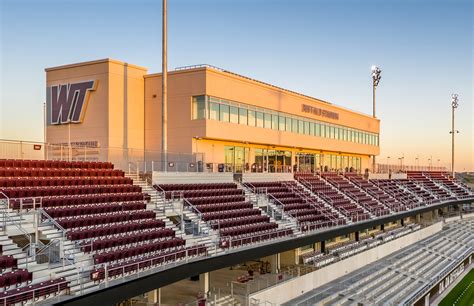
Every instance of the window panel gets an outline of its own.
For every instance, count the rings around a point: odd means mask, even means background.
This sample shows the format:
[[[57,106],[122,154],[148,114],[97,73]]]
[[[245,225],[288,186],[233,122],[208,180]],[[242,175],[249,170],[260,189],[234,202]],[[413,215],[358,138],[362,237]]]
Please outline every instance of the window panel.
[[[256,117],[257,127],[259,127],[263,128],[264,126],[264,116],[262,112],[256,112]]]
[[[304,132],[304,122],[302,120],[298,120],[298,132],[299,134],[303,134]]]
[[[209,105],[209,119],[214,120],[219,120],[219,104],[214,102],[210,102]]]
[[[288,117],[285,118],[286,122],[286,131],[288,132],[292,132],[292,119]]]
[[[278,115],[271,115],[271,121],[272,119],[271,128],[273,128],[271,129],[278,130]]]
[[[286,127],[286,123],[285,120],[286,118],[282,116],[279,116],[279,130],[281,131],[285,131]]]
[[[229,122],[229,106],[227,105],[221,104],[220,107],[220,121],[227,122]]]
[[[239,123],[243,125],[247,125],[248,124],[247,115],[247,109],[243,108],[239,108]]]
[[[238,108],[234,106],[230,106],[230,122],[233,123],[238,123],[239,121],[239,115]]]
[[[294,133],[298,133],[298,120],[293,118],[292,121],[292,132]]]
[[[309,135],[310,133],[310,131],[309,126],[310,126],[309,122],[305,121],[304,124],[304,133],[305,135]]]
[[[271,128],[271,115],[267,113],[264,113],[264,127],[267,128]]]
[[[205,117],[205,96],[195,96],[197,97],[193,97],[193,104],[192,102],[193,108],[193,119],[204,119]]]
[[[251,126],[256,126],[256,112],[253,110],[248,110],[248,125]]]

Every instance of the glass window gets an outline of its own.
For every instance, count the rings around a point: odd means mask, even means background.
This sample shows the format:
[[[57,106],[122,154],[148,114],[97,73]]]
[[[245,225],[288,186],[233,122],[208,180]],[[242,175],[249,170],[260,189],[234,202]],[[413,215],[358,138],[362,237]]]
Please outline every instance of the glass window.
[[[248,110],[248,125],[251,126],[256,126],[256,115],[254,110]]]
[[[248,123],[247,118],[247,109],[243,108],[239,108],[239,123],[245,125],[249,124]]]
[[[239,121],[239,117],[238,108],[235,106],[230,106],[230,122],[233,123],[238,123]]]
[[[271,115],[267,113],[264,113],[264,127],[267,128],[271,128]]]
[[[220,104],[220,121],[229,122],[229,105]]]
[[[298,120],[298,132],[299,134],[303,134],[304,132],[304,122],[302,120]]]
[[[306,121],[304,123],[304,133],[305,135],[309,135],[310,134],[310,130],[309,126],[310,128],[310,123]]]
[[[205,117],[205,96],[195,96],[197,97],[193,97],[193,104],[192,102],[193,108],[193,119],[204,119]]]
[[[279,116],[279,130],[281,131],[285,131],[286,126],[285,123],[285,117],[281,116]]]
[[[256,119],[257,127],[261,127],[262,129],[264,126],[264,116],[262,112],[256,112]]]
[[[315,136],[321,136],[321,125],[317,123],[315,125]]]
[[[210,102],[209,105],[209,119],[214,120],[219,120],[219,104],[214,102]]]
[[[278,115],[271,115],[271,121],[272,119],[271,128],[273,128],[271,129],[278,130]]]
[[[284,118],[286,119],[286,131],[288,132],[292,132],[292,119],[288,117]]]
[[[298,133],[298,120],[293,118],[292,121],[292,132],[294,133]]]

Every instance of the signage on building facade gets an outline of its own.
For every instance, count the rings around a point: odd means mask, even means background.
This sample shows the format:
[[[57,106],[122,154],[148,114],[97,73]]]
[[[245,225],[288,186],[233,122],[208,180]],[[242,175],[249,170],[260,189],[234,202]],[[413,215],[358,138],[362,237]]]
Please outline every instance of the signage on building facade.
[[[304,104],[302,104],[302,111],[306,113],[310,113],[315,115],[324,117],[337,120],[339,119],[339,115],[338,113],[322,109],[308,105]]]
[[[82,82],[56,85],[47,88],[47,98],[48,124],[57,125],[68,123],[79,123],[83,121],[84,114],[87,107],[88,98],[91,91],[95,90],[98,82],[93,80]]]

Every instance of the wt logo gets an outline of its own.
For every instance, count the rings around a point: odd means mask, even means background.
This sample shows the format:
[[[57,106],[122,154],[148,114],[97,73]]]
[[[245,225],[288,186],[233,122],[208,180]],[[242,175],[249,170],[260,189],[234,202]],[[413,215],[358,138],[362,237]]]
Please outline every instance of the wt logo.
[[[49,111],[50,118],[49,122],[54,125],[69,123],[78,123],[82,122],[87,104],[88,97],[90,92],[96,89],[97,82],[92,80],[78,83],[73,83],[53,86],[49,88],[48,93],[49,107],[50,113]]]

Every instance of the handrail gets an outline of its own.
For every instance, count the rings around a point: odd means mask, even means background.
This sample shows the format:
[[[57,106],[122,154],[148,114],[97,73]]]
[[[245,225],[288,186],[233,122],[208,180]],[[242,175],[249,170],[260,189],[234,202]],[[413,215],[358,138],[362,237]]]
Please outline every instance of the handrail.
[[[202,211],[201,213],[195,206],[190,203],[188,199],[183,197],[184,198],[182,198],[184,202],[196,212],[197,212],[198,215],[201,220],[202,215]]]
[[[253,234],[238,236],[233,236],[229,235],[225,236],[220,236],[221,241],[222,240],[229,241],[229,247],[232,247],[232,241],[236,241],[240,240],[249,239],[257,237],[267,236],[272,234],[279,233],[285,233],[291,230],[292,229],[279,229],[277,228],[276,230],[267,232],[262,232]],[[276,238],[284,238],[290,236],[294,236],[294,235],[293,231],[291,234],[284,236],[280,236],[282,237],[277,236]]]
[[[16,226],[25,237],[29,240],[29,244],[27,245],[31,247],[31,244],[32,241],[31,236],[21,225],[21,223],[19,224],[13,220],[13,218],[8,215],[8,211],[10,200],[8,196],[7,196],[2,192],[0,192],[6,199],[7,197],[7,208],[1,210],[3,215],[3,220],[4,230],[6,230],[6,225],[7,221]],[[30,247],[30,252],[31,250],[31,248]],[[20,217],[21,219],[21,214]]]
[[[67,233],[67,230],[65,229],[55,220],[43,209],[39,209],[39,212],[46,217],[48,221],[54,224],[59,230],[65,234]]]
[[[288,184],[285,185],[289,185],[289,186],[293,192],[302,197],[304,201],[308,204],[313,208],[317,210],[318,210],[321,208],[315,205],[320,203],[316,200],[312,198],[297,188]],[[337,225],[338,223],[338,219],[333,218],[330,214],[329,216],[324,212],[321,214],[328,218]],[[317,195],[312,191],[311,189],[311,193],[313,193],[316,197]],[[307,224],[312,224],[311,222],[307,222]]]
[[[60,242],[62,241],[63,245],[65,241],[67,236],[67,230],[65,229],[55,220],[43,209],[39,209],[40,214],[46,217],[46,219],[50,222],[55,226],[56,226],[61,233],[62,239]],[[63,250],[62,263],[63,261],[63,267],[65,266],[64,262],[66,261],[70,264],[73,265],[74,263],[73,261],[69,260],[68,255],[67,257],[66,251]]]

